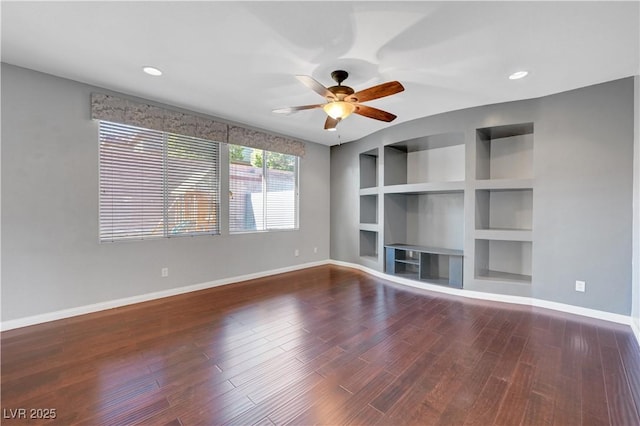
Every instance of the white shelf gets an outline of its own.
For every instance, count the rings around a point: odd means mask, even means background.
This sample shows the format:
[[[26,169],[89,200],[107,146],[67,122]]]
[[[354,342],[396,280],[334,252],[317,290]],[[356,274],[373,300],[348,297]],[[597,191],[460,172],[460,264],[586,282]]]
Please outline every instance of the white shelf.
[[[418,265],[420,264],[419,260],[413,259],[396,259],[395,262],[398,263],[403,263],[407,264]]]
[[[359,190],[359,195],[362,196],[373,195],[377,195],[378,193],[378,187],[370,187],[368,188],[364,188]]]
[[[533,179],[487,179],[485,180],[476,180],[475,187],[477,189],[499,190],[502,189],[508,190],[509,189],[533,189]]]
[[[464,192],[465,181],[452,181],[450,182],[442,182],[420,183],[404,184],[384,186],[383,190],[384,194],[417,194],[440,193],[447,193]]]
[[[359,228],[362,231],[379,232],[379,226],[378,224],[366,223],[360,223]]]
[[[523,241],[532,242],[532,230],[510,229],[476,229],[474,235],[476,239],[492,240],[515,241]]]
[[[463,256],[464,254],[463,250],[443,248],[437,247],[431,247],[415,245],[403,244],[388,244],[384,246],[386,247],[408,251],[413,251],[429,253],[442,255],[457,256]]]
[[[529,275],[517,274],[498,271],[488,270],[484,270],[480,271],[476,274],[476,280],[484,280],[495,281],[508,282],[520,284],[531,284],[531,276]]]

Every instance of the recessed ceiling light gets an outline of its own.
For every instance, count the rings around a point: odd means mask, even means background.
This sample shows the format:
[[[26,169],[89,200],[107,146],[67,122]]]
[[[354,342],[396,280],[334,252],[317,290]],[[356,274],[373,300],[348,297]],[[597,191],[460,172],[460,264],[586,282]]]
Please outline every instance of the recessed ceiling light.
[[[510,75],[509,78],[511,80],[515,80],[523,78],[527,76],[529,72],[525,71],[517,71]]]
[[[149,66],[145,66],[144,68],[143,66],[143,71],[148,74],[154,76],[158,76],[162,75],[162,71],[154,67]]]

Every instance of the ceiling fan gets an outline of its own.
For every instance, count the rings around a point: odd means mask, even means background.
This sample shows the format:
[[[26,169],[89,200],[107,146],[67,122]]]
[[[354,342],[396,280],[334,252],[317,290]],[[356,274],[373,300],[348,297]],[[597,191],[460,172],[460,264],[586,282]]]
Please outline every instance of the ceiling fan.
[[[296,78],[305,85],[325,98],[327,102],[323,104],[316,104],[284,108],[273,110],[274,113],[290,113],[309,109],[322,108],[328,115],[324,128],[326,130],[335,131],[338,123],[353,113],[381,121],[390,122],[397,118],[394,114],[362,104],[364,102],[392,95],[403,91],[404,87],[397,81],[388,82],[356,92],[351,87],[340,84],[348,77],[348,72],[341,70],[331,72],[332,79],[338,84],[327,88],[311,77],[304,75],[297,75]]]

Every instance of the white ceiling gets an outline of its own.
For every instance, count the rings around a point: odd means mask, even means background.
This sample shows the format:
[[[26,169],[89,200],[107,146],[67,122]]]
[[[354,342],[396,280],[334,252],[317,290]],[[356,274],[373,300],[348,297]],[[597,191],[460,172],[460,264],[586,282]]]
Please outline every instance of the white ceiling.
[[[328,145],[355,140],[386,127],[425,116],[473,106],[536,97],[625,77],[640,74],[640,2],[201,2],[1,2],[1,61],[216,116],[284,135]],[[346,69],[351,75],[345,83],[357,91],[389,80],[399,80],[407,89],[402,93],[366,103],[399,116],[392,124],[353,115],[338,125],[338,132],[323,131],[325,115],[321,109],[302,111],[288,116],[271,113],[275,108],[324,102],[322,98],[295,79],[296,74],[310,75],[326,86],[332,85],[331,70]],[[164,71],[162,77],[151,77],[140,71],[143,65],[152,65]],[[508,80],[508,74],[521,69],[530,71],[529,77],[516,81]]]

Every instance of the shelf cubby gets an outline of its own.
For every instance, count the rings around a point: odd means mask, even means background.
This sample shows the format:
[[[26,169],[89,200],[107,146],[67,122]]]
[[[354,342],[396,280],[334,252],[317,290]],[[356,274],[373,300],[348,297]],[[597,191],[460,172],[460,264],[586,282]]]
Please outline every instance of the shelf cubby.
[[[360,195],[360,224],[378,224],[378,195]]]
[[[520,284],[531,284],[532,255],[532,243],[529,241],[515,241],[493,240],[475,239],[475,278],[479,280],[487,280],[509,282]]]
[[[447,248],[445,249],[462,249],[464,242],[464,192],[432,193],[390,193],[384,195],[384,244],[402,243],[410,245]]]
[[[500,189],[498,190],[476,190],[475,230],[532,230],[533,189]]]
[[[420,273],[420,253],[412,250],[393,250],[393,273],[402,277],[414,279],[419,279]]]
[[[465,155],[464,132],[452,132],[421,137],[384,146],[384,186],[441,182],[463,182],[465,178]]]
[[[378,232],[366,230],[360,230],[360,256],[367,257],[371,257],[378,258]]]
[[[377,187],[378,183],[378,148],[360,154],[359,158],[360,164],[360,189]]]
[[[481,128],[476,130],[476,180],[521,179],[530,179],[533,175],[533,123],[514,124]]]

